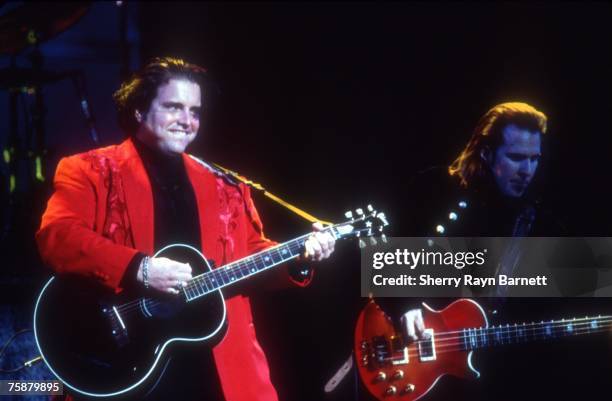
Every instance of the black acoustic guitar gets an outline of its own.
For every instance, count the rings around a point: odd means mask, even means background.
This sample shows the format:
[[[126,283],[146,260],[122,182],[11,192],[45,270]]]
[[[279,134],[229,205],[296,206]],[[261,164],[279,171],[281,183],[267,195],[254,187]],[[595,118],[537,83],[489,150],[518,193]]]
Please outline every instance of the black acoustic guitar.
[[[182,244],[174,244],[164,247],[154,255],[190,264],[194,272],[199,272],[181,290],[178,296],[151,292],[145,293],[123,292],[117,295],[111,290],[83,277],[63,275],[51,278],[45,285],[37,299],[34,314],[34,331],[38,348],[49,369],[75,394],[101,398],[131,396],[144,393],[158,381],[174,343],[202,343],[212,346],[223,337],[226,319],[226,310],[222,289],[258,274],[300,255],[310,233],[218,268],[211,268],[205,256],[195,248]],[[383,228],[388,225],[385,215],[368,206],[368,211],[347,212],[347,221],[324,228],[336,238],[365,237],[383,236]]]

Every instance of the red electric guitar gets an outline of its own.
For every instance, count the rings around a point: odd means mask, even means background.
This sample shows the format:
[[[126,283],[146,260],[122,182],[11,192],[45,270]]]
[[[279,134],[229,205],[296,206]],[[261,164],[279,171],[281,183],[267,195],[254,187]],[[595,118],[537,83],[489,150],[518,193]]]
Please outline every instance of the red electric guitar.
[[[609,330],[612,325],[612,316],[604,316],[556,320],[536,323],[509,324],[489,327],[485,312],[479,304],[469,299],[459,299],[439,312],[424,304],[423,317],[429,339],[412,342],[406,342],[401,334],[396,331],[391,320],[372,299],[360,313],[356,326],[354,347],[357,365],[363,384],[374,397],[382,401],[398,400],[403,401],[412,401],[420,399],[432,389],[440,377],[446,374],[467,378],[478,378],[480,374],[471,363],[472,350],[507,344],[513,344],[537,340],[546,340],[565,336],[587,334]]]

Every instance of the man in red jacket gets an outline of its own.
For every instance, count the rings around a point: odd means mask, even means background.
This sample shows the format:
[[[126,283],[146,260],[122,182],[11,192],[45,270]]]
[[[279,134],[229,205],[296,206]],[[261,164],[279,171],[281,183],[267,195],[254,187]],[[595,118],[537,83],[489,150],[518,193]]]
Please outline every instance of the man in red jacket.
[[[131,137],[121,144],[93,150],[62,159],[58,166],[54,181],[55,190],[44,213],[37,239],[42,258],[58,273],[77,273],[98,281],[118,292],[136,285],[171,294],[179,294],[178,288],[192,277],[192,266],[165,258],[152,257],[154,251],[170,243],[189,244],[199,249],[219,266],[269,247],[275,243],[264,237],[261,223],[247,186],[236,183],[214,168],[184,152],[186,148],[196,137],[199,127],[206,70],[178,59],[161,58],[153,60],[120,87],[115,95],[120,125]],[[211,359],[200,353],[194,353],[171,365],[151,399],[176,398],[178,389],[182,389],[182,399],[220,400],[235,401],[277,401],[277,394],[271,383],[266,358],[256,338],[248,295],[238,294],[226,300],[228,329],[222,341],[213,350]],[[304,258],[312,262],[328,258],[334,249],[334,239],[317,224],[313,224],[313,233],[306,242]],[[279,272],[289,281],[305,287],[312,277],[312,270],[303,268],[295,271],[290,266]],[[200,361],[214,359],[214,364]]]

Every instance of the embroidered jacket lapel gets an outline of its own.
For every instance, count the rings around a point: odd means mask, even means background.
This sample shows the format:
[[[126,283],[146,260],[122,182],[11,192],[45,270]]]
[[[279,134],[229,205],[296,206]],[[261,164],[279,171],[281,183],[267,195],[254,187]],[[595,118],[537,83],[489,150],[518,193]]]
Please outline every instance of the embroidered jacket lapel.
[[[189,179],[193,187],[196,198],[200,224],[200,229],[202,245],[202,250],[207,258],[212,258],[218,267],[223,261],[223,246],[219,241],[220,226],[219,215],[219,199],[216,176],[186,154],[183,154],[183,158]]]
[[[148,254],[154,254],[154,222],[153,197],[150,183],[142,162],[131,140],[132,139],[128,139],[119,146],[119,156],[121,160],[120,170],[129,218],[135,246],[138,249]]]

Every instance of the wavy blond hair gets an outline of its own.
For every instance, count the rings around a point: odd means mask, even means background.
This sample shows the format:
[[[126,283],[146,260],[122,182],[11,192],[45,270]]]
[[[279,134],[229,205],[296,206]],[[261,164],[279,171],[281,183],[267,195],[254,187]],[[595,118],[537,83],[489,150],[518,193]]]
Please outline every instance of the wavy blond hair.
[[[535,131],[545,134],[547,130],[547,118],[545,114],[527,103],[517,102],[507,102],[495,106],[481,117],[469,141],[461,153],[448,168],[449,175],[458,177],[462,186],[467,187],[476,178],[485,175],[486,167],[480,154],[482,149],[486,147],[494,149],[503,143],[502,129],[509,124],[514,124],[530,131]]]

